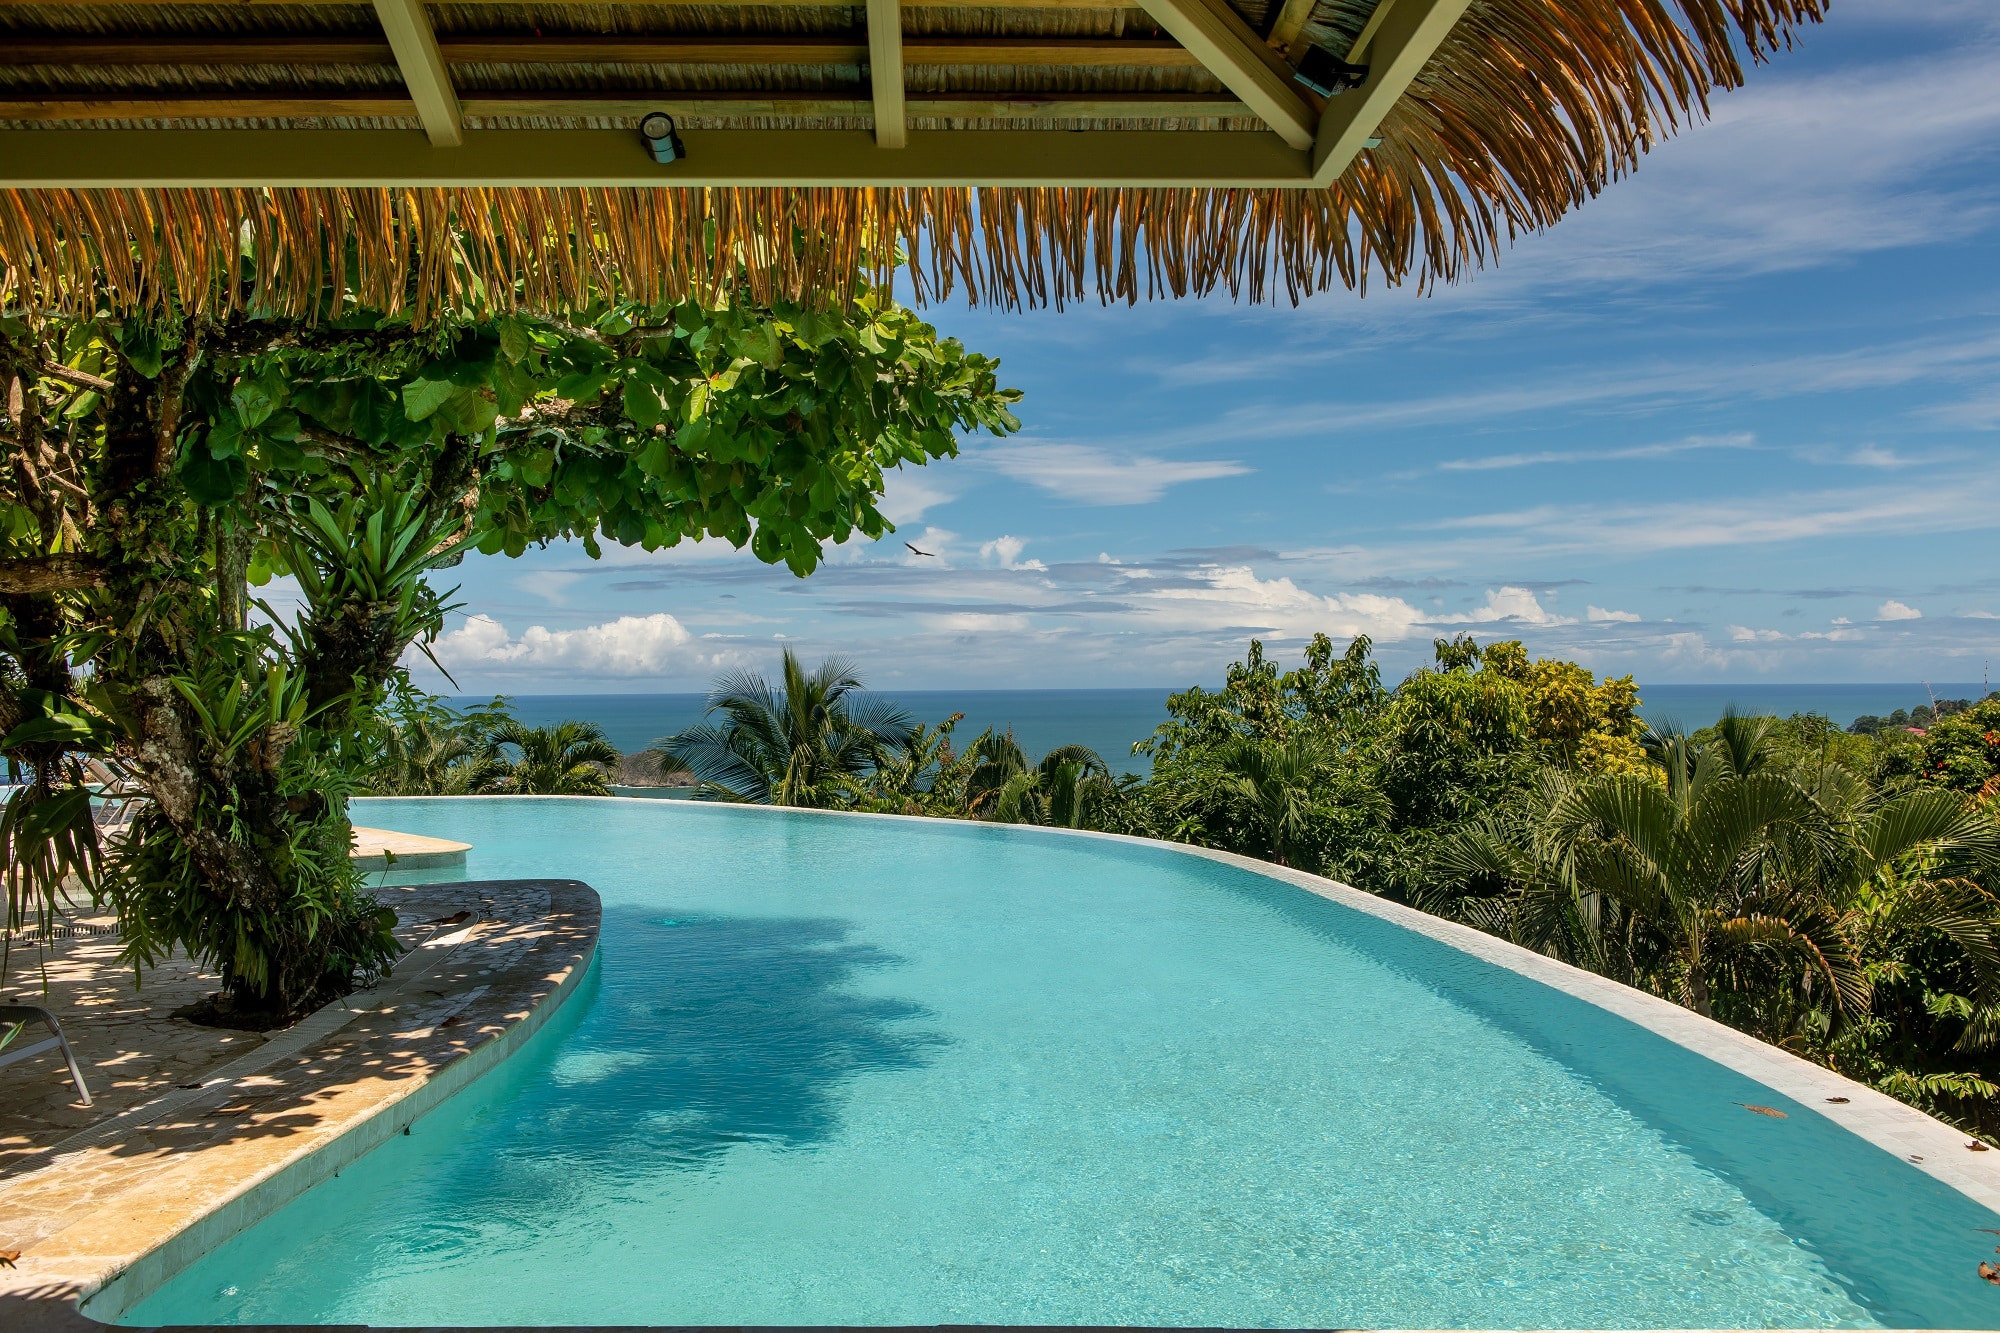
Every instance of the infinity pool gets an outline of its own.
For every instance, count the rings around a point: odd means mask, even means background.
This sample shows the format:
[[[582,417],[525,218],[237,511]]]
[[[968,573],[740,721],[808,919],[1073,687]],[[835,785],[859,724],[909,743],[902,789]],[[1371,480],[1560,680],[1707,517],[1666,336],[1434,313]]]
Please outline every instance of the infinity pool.
[[[598,967],[552,1024],[499,1069],[385,1146],[198,1262],[127,1315],[126,1323],[617,1324],[1104,1324],[1297,1327],[1994,1326],[2000,1295],[1974,1273],[2000,1218],[1803,1106],[1603,1011],[1410,931],[1270,879],[1172,850],[1006,828],[841,818],[660,801],[457,800],[356,803],[363,822],[472,842],[467,877],[569,876],[590,882],[606,904]]]

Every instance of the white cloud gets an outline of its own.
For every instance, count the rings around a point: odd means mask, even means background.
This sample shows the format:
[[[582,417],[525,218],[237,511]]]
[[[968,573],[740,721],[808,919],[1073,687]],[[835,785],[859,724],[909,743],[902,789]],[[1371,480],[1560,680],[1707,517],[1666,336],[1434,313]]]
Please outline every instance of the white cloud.
[[[1480,471],[1510,469],[1551,464],[1571,464],[1664,458],[1701,450],[1755,448],[1756,436],[1749,431],[1714,437],[1693,436],[1681,441],[1645,445],[1574,451],[1543,451],[1445,460],[1437,465],[1438,471]]]
[[[1876,619],[1883,621],[1903,621],[1920,619],[1923,615],[1921,611],[1898,600],[1891,599],[1882,603],[1876,613]]]
[[[1932,533],[1989,527],[2000,478],[1974,474],[1943,490],[1933,484],[1785,493],[1624,506],[1602,504],[1540,505],[1525,509],[1469,515],[1437,521],[1431,527],[1515,534],[1518,552],[1542,554],[1633,554],[1870,533]]]
[[[1639,622],[1642,618],[1639,614],[1627,611],[1606,609],[1591,604],[1587,609],[1587,619],[1592,622]]]
[[[515,579],[516,586],[525,592],[556,604],[564,603],[567,589],[583,577],[580,572],[557,570],[536,570],[520,576]]]
[[[1848,617],[1834,617],[1830,623],[1836,626],[1844,626],[1851,625],[1853,621]]]
[[[1233,461],[1176,461],[1139,454],[1119,453],[1089,445],[1021,442],[985,447],[974,458],[1013,479],[1026,482],[1065,499],[1100,505],[1146,504],[1160,500],[1170,486],[1245,474],[1252,469]]]
[[[1666,644],[1660,655],[1662,662],[1668,664],[1686,664],[1700,668],[1721,669],[1729,667],[1736,655],[1710,646],[1703,635],[1695,632],[1679,632],[1667,636]]]
[[[1042,561],[1034,558],[1023,562],[1020,558],[1027,544],[1026,539],[1010,535],[1003,535],[993,540],[982,544],[978,551],[982,559],[1003,569],[1045,571],[1046,567]]]
[[[1260,579],[1251,566],[1210,566],[1168,586],[1146,587],[1156,576],[1140,568],[1126,573],[1132,584],[1118,589],[1119,598],[1136,605],[1150,628],[1250,632],[1301,640],[1319,631],[1340,639],[1363,633],[1385,643],[1407,638],[1431,618],[1401,598],[1363,593],[1317,594],[1298,587],[1291,578]]]
[[[625,616],[613,621],[574,629],[555,629],[533,624],[516,637],[500,622],[484,615],[472,615],[462,627],[441,635],[432,648],[437,660],[455,674],[461,669],[495,672],[565,672],[591,676],[636,677],[684,674],[712,669],[726,657],[695,647],[694,637],[673,615],[658,613],[646,616]]]
[[[1767,629],[1754,629],[1738,625],[1728,626],[1732,640],[1739,642],[1764,642],[1783,641],[1790,637],[1779,631]]]
[[[959,492],[937,477],[906,467],[901,467],[886,473],[883,495],[877,507],[890,522],[898,526],[919,521],[930,510],[958,499]]]
[[[1469,612],[1433,617],[1434,623],[1455,624],[1483,624],[1501,622],[1515,622],[1545,627],[1576,624],[1575,617],[1563,617],[1543,608],[1531,590],[1514,586],[1506,586],[1496,590],[1488,590],[1485,605]]]

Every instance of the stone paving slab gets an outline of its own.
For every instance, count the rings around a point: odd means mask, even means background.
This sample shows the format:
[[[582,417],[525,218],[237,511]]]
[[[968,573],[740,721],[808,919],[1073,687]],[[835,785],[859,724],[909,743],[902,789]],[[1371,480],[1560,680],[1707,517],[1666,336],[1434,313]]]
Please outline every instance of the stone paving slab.
[[[184,1084],[202,1081],[216,1068],[264,1044],[265,1034],[200,1026],[172,1015],[219,989],[219,978],[196,968],[178,952],[146,971],[136,988],[132,969],[116,959],[122,944],[114,935],[80,935],[42,947],[16,942],[9,955],[0,1001],[43,1006],[55,1013],[82,1066],[94,1104],[86,1109],[79,1099],[58,1053],[51,1052],[0,1070],[0,1182],[21,1169],[20,1160],[87,1126],[97,1124]],[[486,893],[450,883],[373,890],[398,913],[397,939],[409,950],[438,934],[437,920],[465,911],[476,917],[487,914]],[[112,917],[85,917],[81,925],[111,927]],[[345,1003],[366,1003],[366,992]]]
[[[0,1248],[22,1251],[14,1269],[0,1269],[0,1327],[11,1333],[97,1329],[197,1257],[360,1156],[462,1087],[525,1041],[579,983],[594,954],[601,910],[594,890],[571,880],[475,881],[427,888],[471,895],[484,909],[413,949],[385,984],[317,1013],[204,1074],[59,1141],[20,1155],[0,1187]],[[84,1298],[93,1298],[89,1317],[77,1310]]]

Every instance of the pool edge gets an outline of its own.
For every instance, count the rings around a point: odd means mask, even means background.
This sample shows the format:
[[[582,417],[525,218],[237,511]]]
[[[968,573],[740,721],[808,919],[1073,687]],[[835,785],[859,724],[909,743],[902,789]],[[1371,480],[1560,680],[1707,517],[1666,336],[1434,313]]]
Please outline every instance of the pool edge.
[[[1101,840],[1160,849],[1198,857],[1277,880],[1407,929],[1616,1015],[1717,1064],[1763,1084],[2000,1215],[2000,1154],[1968,1151],[1969,1136],[1918,1109],[1838,1073],[1671,1002],[1459,923],[1400,904],[1329,878],[1221,850],[1123,834],[874,812],[822,810],[716,802],[648,802],[649,806],[727,811],[744,818],[775,814],[1000,829],[1011,833]],[[622,796],[504,796],[475,798],[371,797],[371,801],[455,799],[632,802]]]
[[[182,1205],[142,1198],[149,1188],[172,1190],[159,1178],[194,1173],[202,1149],[167,1159],[153,1173],[135,1166],[129,1187],[106,1194],[96,1206],[25,1248],[16,1266],[0,1274],[0,1324],[11,1333],[84,1333],[105,1329],[196,1259],[350,1165],[489,1072],[543,1028],[577,990],[597,957],[602,907],[596,891],[579,880],[549,879],[489,882],[546,888],[546,909],[538,920],[487,934],[488,947],[516,946],[503,971],[479,951],[460,952],[481,923],[456,933],[466,938],[368,997],[375,1003],[342,1016],[321,1010],[298,1026],[322,1019],[312,1041],[270,1056],[254,1051],[245,1061],[297,1058],[303,1065],[342,1041],[357,1047],[347,1058],[369,1063],[359,1046],[369,1040],[378,1062],[388,1041],[406,1048],[429,1042],[431,1065],[405,1074],[407,1085],[362,1101],[336,1124],[303,1134],[262,1161],[214,1163],[229,1179],[201,1181],[209,1190],[179,1195]],[[419,1000],[415,983],[438,981],[450,972],[457,988],[440,1000]],[[242,1132],[218,1145],[235,1157],[257,1157],[243,1148],[253,1134]],[[5,1193],[43,1174],[34,1171],[0,1184],[0,1203]],[[508,1000],[526,1000],[525,1009],[508,1013]],[[66,1163],[60,1160],[41,1170],[61,1173]],[[453,1025],[468,1035],[444,1034]]]

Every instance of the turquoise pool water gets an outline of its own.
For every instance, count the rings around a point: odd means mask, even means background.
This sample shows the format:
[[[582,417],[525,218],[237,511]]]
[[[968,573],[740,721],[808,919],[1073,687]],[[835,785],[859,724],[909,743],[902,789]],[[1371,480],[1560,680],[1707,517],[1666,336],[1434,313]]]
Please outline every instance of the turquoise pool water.
[[[1421,936],[1260,876],[1171,851],[1003,828],[848,819],[648,801],[443,800],[356,804],[362,821],[472,842],[466,876],[573,876],[593,884],[606,906],[598,968],[554,1023],[500,1069],[344,1173],[210,1254],[128,1314],[126,1323],[615,1324],[1097,1324],[1358,1327],[1995,1326],[2000,1293],[1975,1275],[1997,1217],[1804,1107],[1611,1015]],[[1745,1112],[1744,1101],[1786,1109],[1783,1121]]]

